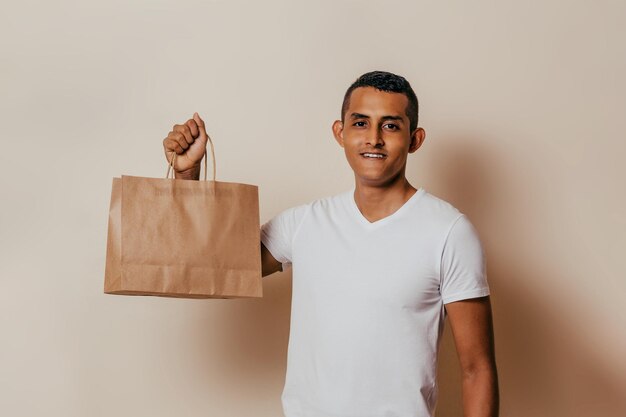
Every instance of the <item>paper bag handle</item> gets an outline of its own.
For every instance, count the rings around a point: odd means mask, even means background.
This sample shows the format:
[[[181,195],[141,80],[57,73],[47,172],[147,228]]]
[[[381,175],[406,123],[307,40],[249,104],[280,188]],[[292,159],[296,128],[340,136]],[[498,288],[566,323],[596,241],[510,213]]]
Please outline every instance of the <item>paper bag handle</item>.
[[[216,163],[213,143],[209,135],[207,134],[208,141],[211,147],[212,162],[213,170],[213,181],[216,181]],[[174,162],[177,154],[174,152],[171,160],[168,165],[167,173],[165,178],[169,180],[170,174],[170,169],[172,173],[172,180],[174,177]],[[207,169],[208,171],[207,162],[207,153],[205,148],[203,159],[204,165],[204,181],[207,181]]]

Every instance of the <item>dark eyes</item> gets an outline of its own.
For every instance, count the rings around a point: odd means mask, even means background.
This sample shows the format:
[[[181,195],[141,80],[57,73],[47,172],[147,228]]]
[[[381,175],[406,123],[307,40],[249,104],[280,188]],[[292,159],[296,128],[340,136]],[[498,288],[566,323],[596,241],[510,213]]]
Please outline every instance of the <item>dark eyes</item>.
[[[383,125],[383,128],[385,128],[389,130],[394,130],[394,131],[399,129],[398,125],[391,123],[387,123]],[[358,121],[354,123],[353,126],[360,127],[365,127],[366,123],[367,122],[362,121]]]

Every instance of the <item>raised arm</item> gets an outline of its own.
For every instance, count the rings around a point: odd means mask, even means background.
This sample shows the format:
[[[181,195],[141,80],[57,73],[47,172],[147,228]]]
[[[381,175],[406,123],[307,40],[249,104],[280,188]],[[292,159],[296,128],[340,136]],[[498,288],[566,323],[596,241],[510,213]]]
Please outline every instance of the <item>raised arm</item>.
[[[491,306],[489,296],[449,303],[445,305],[454,338],[462,372],[462,384],[464,417],[497,417],[499,412],[499,393],[495,354]]]

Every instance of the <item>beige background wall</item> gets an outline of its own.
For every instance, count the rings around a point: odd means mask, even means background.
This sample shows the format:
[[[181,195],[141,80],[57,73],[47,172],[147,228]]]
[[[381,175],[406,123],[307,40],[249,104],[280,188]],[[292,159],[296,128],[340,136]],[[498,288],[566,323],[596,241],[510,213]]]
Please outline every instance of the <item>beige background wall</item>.
[[[291,292],[289,272],[267,277],[262,300],[181,300],[111,296],[102,294],[107,215],[112,177],[124,174],[159,177],[166,174],[161,142],[174,123],[181,123],[198,110],[215,140],[219,179],[260,185],[261,222],[283,209],[345,190],[353,184],[352,173],[329,127],[338,114],[344,89],[361,73],[378,68],[402,74],[412,82],[421,103],[420,124],[427,130],[427,141],[408,163],[409,181],[455,204],[477,227],[485,248],[493,297],[503,417],[616,417],[626,415],[626,296],[625,143],[626,7],[622,1],[384,2],[361,1],[297,2],[106,1],[2,2],[0,17],[1,212],[0,216],[0,414],[8,416],[281,416],[280,396],[284,380]],[[448,333],[442,347],[439,417],[460,416],[460,386],[452,339]]]

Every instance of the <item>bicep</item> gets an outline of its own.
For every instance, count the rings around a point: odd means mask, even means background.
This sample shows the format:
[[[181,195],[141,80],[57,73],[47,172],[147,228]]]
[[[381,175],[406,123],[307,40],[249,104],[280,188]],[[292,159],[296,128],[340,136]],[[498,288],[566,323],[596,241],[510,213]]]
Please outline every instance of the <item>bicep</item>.
[[[492,312],[490,298],[487,296],[448,303],[445,307],[454,338],[459,360],[464,372],[473,372],[479,368],[495,366],[495,355]]]
[[[263,243],[261,243],[261,249],[262,271],[262,276],[270,275],[275,272],[282,271],[282,264],[277,260],[274,257],[268,249],[267,249]]]

